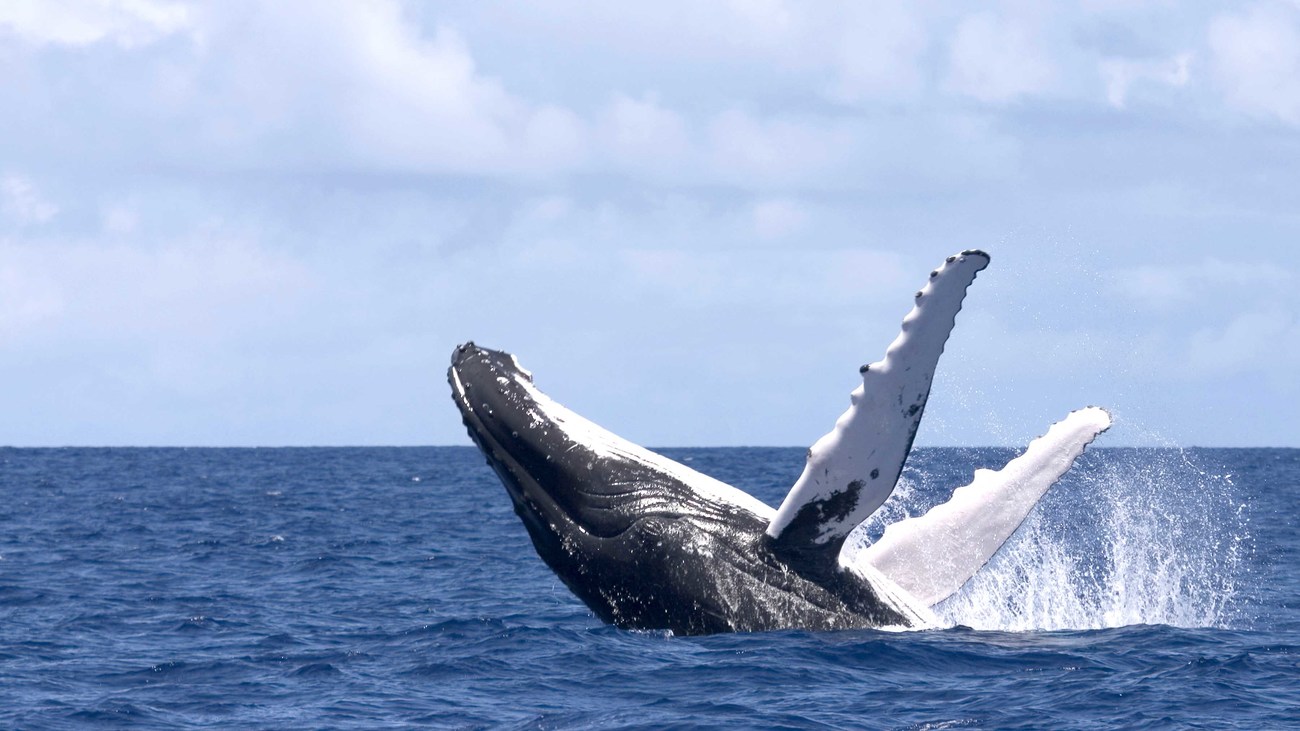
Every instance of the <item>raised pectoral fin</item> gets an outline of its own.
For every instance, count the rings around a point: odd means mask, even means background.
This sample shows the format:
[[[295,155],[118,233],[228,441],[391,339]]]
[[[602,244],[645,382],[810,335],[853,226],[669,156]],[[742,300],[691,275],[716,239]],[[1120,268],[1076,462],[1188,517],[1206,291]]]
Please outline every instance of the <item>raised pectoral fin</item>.
[[[988,265],[989,257],[981,251],[967,251],[951,257],[930,275],[927,285],[917,293],[915,305],[903,322],[901,331],[881,361],[862,367],[863,384],[851,394],[851,407],[839,418],[834,428],[810,449],[807,465],[766,530],[774,550],[788,558],[805,556],[825,562],[836,559],[845,537],[884,502],[894,488],[919,426],[937,363],[968,288],[977,273]]]
[[[1045,492],[1063,476],[1092,441],[1112,424],[1108,413],[1099,407],[1088,407],[1071,413],[1068,417],[1052,426],[1046,434],[1032,441],[1024,453],[998,471],[977,469],[973,482],[954,491],[952,498],[921,516],[890,524],[878,541],[858,556],[923,603],[931,606],[953,594],[983,566],[1021,524]]]

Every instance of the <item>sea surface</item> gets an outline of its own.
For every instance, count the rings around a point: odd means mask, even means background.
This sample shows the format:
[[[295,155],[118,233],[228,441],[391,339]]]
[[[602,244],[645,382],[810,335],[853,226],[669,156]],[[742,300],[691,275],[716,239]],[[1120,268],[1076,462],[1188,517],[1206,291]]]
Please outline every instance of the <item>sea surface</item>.
[[[599,623],[538,559],[500,484],[475,449],[451,448],[193,449],[0,449],[0,729],[163,728],[283,729],[484,728],[674,728],[921,729],[1300,728],[1300,449],[1091,449],[988,566],[937,611],[951,627],[919,631],[774,632],[690,637],[616,629]],[[854,541],[867,543],[890,520],[923,511],[969,480],[974,469],[1004,464],[1012,449],[932,449],[914,452],[900,489]],[[802,468],[804,449],[662,449],[675,458],[776,504]]]

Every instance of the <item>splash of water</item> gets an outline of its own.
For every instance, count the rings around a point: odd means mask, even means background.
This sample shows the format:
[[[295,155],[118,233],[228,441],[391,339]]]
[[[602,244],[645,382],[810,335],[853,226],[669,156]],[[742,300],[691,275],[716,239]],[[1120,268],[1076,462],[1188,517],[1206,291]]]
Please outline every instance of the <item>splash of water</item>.
[[[1048,495],[992,560],[952,597],[934,607],[942,621],[982,629],[1013,631],[1109,628],[1137,624],[1164,624],[1182,627],[1235,627],[1247,619],[1237,599],[1251,546],[1245,505],[1236,500],[1232,478],[1203,469],[1182,449],[1102,449],[1089,453]],[[946,500],[955,484],[938,493],[927,486],[935,481],[922,468],[905,481],[878,514],[880,525],[923,512],[936,502]]]

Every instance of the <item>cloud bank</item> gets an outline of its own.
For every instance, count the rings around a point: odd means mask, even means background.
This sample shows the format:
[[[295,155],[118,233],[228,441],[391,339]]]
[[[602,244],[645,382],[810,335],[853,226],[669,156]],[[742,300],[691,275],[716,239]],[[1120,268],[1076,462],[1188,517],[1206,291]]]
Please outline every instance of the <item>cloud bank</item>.
[[[1294,371],[1298,370],[1294,192],[1300,183],[1300,6],[1279,0],[1230,7],[1079,1],[1043,10],[1013,2],[985,5],[751,1],[628,8],[564,2],[510,7],[488,4],[91,1],[64,3],[13,2],[0,14],[0,303],[0,444],[413,444],[466,442],[441,383],[446,353],[464,338],[516,351],[559,399],[632,438],[656,444],[808,444],[829,427],[853,384],[856,365],[879,357],[927,271],[947,253],[975,246],[993,252],[950,343],[921,443],[1022,443],[1073,407],[1101,402],[1121,412],[1114,438],[1127,443],[1300,444]]]

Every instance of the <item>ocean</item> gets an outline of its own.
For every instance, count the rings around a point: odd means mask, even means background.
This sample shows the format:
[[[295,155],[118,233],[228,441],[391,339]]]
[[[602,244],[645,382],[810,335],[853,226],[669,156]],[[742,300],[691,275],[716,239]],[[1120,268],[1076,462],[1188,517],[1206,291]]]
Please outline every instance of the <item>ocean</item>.
[[[1176,728],[1300,729],[1300,449],[1092,449],[1050,493],[994,560],[938,610],[948,628],[917,631],[774,632],[690,637],[615,629],[597,621],[537,557],[497,478],[474,448],[119,449],[0,449],[0,729],[147,728],[300,729],[465,728],[1047,729]],[[896,494],[853,540],[861,546],[891,521],[940,503],[977,468],[1001,466],[1014,450],[925,448],[915,451]],[[803,448],[661,449],[670,456],[776,504],[803,467]]]

